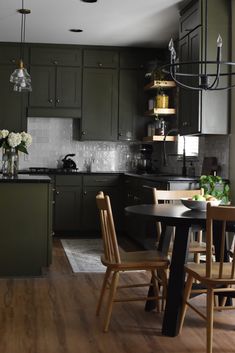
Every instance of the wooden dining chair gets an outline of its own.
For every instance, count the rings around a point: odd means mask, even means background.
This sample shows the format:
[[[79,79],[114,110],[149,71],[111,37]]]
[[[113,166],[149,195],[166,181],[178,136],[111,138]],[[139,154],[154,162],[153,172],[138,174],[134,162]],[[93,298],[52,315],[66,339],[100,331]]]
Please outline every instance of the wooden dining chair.
[[[204,195],[204,189],[176,190],[160,190],[156,188],[153,188],[153,199],[155,204],[159,204],[159,201],[165,203],[171,203],[180,202],[180,198],[190,198],[196,195]],[[190,239],[189,252],[194,254],[194,261],[199,264],[200,258],[201,253],[206,254],[206,244],[202,240],[202,230],[198,226],[195,230],[194,226],[191,230]],[[157,242],[159,241],[161,232],[161,223],[157,221]],[[169,249],[170,253],[172,249],[172,242]]]
[[[213,298],[215,293],[221,293],[225,294],[230,291],[234,292],[235,288],[231,286],[235,284],[235,252],[233,251],[232,262],[224,262],[226,235],[226,221],[235,221],[235,207],[223,206],[215,207],[208,204],[207,209],[206,236],[206,263],[194,264],[196,263],[188,263],[185,267],[187,278],[184,295],[182,313],[180,325],[180,332],[182,329],[186,312],[188,306],[191,308],[203,318],[207,321],[207,353],[212,353],[213,325],[213,310],[235,309],[235,305],[230,307],[222,305],[215,307]],[[206,293],[207,301],[206,315],[203,313],[190,302],[190,294],[192,291],[192,284],[194,279],[198,280],[206,289],[203,291]],[[222,221],[220,254],[218,263],[213,261],[213,227],[215,221]]]
[[[104,325],[104,332],[108,331],[114,301],[115,302],[131,301],[140,300],[155,300],[158,302],[165,299],[166,293],[166,288],[167,284],[166,271],[169,265],[169,260],[167,256],[162,255],[159,251],[151,250],[132,252],[120,252],[118,245],[115,228],[109,196],[105,196],[103,192],[101,192],[96,196],[96,200],[100,216],[101,228],[103,242],[104,252],[101,258],[101,262],[106,267],[106,271],[103,282],[97,307],[96,314],[99,315],[106,289],[109,289],[109,294]],[[150,283],[139,283],[128,285],[124,285],[118,286],[120,272],[134,271],[139,270],[149,271],[152,279]],[[116,293],[117,289],[149,286],[153,285],[154,296],[150,297],[145,296],[139,297],[130,297],[116,298]],[[164,288],[160,294],[158,280]],[[160,311],[160,306],[158,303],[158,308]]]

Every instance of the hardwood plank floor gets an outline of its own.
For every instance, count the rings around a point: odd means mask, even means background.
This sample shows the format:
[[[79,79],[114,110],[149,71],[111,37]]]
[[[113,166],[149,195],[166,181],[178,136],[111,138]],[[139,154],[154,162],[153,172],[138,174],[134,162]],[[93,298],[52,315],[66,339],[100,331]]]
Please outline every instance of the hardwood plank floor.
[[[161,335],[161,329],[162,315],[155,312],[146,313],[143,309],[143,302],[115,304],[109,332],[105,334],[102,332],[103,316],[103,310],[99,318],[95,317],[95,310],[103,274],[73,274],[59,241],[57,239],[54,243],[53,258],[53,264],[42,278],[0,279],[0,353],[7,353],[133,353],[182,353],[186,352],[197,353],[205,352],[205,323],[189,310],[182,335],[174,338],[165,337]],[[233,311],[215,313],[214,348],[213,353],[235,353],[235,315]],[[129,275],[125,275],[123,282],[131,283],[132,279]],[[200,305],[204,305],[202,299],[196,298]],[[132,274],[137,277],[146,275],[141,273]],[[145,291],[143,288],[137,291]]]

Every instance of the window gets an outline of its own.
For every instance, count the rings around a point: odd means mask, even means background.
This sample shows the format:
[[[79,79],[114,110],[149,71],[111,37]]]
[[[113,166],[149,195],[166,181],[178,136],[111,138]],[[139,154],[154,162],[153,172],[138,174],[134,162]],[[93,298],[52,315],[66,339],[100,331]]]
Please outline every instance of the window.
[[[188,157],[196,157],[198,156],[199,148],[199,137],[195,136],[178,136],[178,140],[177,153],[179,155],[183,155],[184,141],[185,138],[185,155]]]

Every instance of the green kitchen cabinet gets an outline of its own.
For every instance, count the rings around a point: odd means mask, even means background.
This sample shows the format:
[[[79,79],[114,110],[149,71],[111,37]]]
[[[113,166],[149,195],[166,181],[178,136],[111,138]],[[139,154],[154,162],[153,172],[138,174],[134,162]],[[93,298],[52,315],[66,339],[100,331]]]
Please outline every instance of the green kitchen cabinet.
[[[82,182],[82,177],[80,176],[63,175],[63,176],[58,175],[55,179],[56,179],[55,186],[55,196],[54,219],[54,230],[56,235],[63,234],[67,232],[69,233],[77,231],[81,228],[81,204]]]
[[[1,199],[5,201],[0,204],[1,218],[0,256],[0,276],[16,276],[41,275],[43,267],[49,266],[51,262],[52,242],[52,234],[51,209],[52,207],[50,179],[45,177],[43,182],[38,181],[41,177],[32,177],[26,176],[25,180],[20,174],[17,180],[4,180],[0,184]]]
[[[98,68],[84,68],[83,73],[83,89],[82,116],[81,139],[84,140],[117,140],[118,110],[118,71],[114,69]]]
[[[120,69],[119,80],[119,108],[118,131],[118,140],[122,141],[139,140],[143,138],[145,129],[146,122],[146,118],[144,117],[143,110],[144,103],[143,102],[143,79],[144,75],[143,70],[129,69]]]
[[[17,67],[17,62],[19,58],[19,45],[1,44],[0,47],[0,129],[7,129],[10,131],[20,132],[18,131],[26,130],[27,126],[26,115],[26,108],[28,96],[28,92],[23,92],[21,93],[13,91],[14,84],[9,82],[10,76]],[[27,55],[27,49],[26,51],[26,57]],[[25,61],[27,62],[27,58]]]
[[[81,114],[81,84],[82,80],[81,71],[81,49],[66,48],[40,48],[33,47],[31,50],[31,73],[33,88],[33,90],[30,94],[29,103],[28,116],[37,116],[48,117],[52,116],[59,117],[69,117],[78,118]]]
[[[229,128],[229,90],[217,91],[203,91],[199,92],[192,90],[179,89],[178,124],[181,135],[196,134],[228,134]],[[179,60],[183,62],[186,61],[199,61],[204,60],[206,27],[205,24],[205,6],[206,2],[203,0],[195,0],[183,2],[180,21],[179,42]],[[207,60],[216,60],[217,54],[217,38],[219,33],[223,39],[222,54],[222,60],[226,61],[230,61],[230,29],[229,25],[230,21],[230,2],[226,0],[208,0],[208,15],[207,38]],[[201,64],[195,65],[185,65],[181,67],[182,71],[195,74],[201,73]],[[198,84],[197,78],[184,77],[182,82],[189,85]],[[221,86],[229,86],[229,79],[224,76],[220,80]],[[215,71],[215,65],[212,66],[208,65],[208,72]],[[223,67],[223,73],[227,69]]]
[[[93,48],[85,49],[84,52],[84,67],[103,68],[117,68],[118,66],[119,60],[118,51],[111,48],[110,49],[106,48],[100,48],[96,47],[98,48]]]
[[[120,175],[112,175],[104,174],[102,175],[90,175],[84,176],[83,196],[82,201],[82,227],[83,231],[88,232],[96,233],[100,231],[100,222],[99,215],[96,203],[96,196],[100,190],[105,194],[109,195],[113,212],[113,215],[116,228],[119,231],[123,229],[123,211]]]

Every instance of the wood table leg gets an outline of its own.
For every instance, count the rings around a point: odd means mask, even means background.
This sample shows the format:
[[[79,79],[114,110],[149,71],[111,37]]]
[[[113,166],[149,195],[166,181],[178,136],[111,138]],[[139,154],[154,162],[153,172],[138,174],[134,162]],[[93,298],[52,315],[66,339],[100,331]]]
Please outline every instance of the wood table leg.
[[[164,335],[173,337],[178,335],[179,331],[179,327],[182,304],[183,294],[185,279],[184,265],[187,259],[189,240],[189,231],[190,225],[186,223],[180,223],[176,228],[175,237],[170,268],[170,272],[168,284],[166,306],[163,320],[162,333]]]

